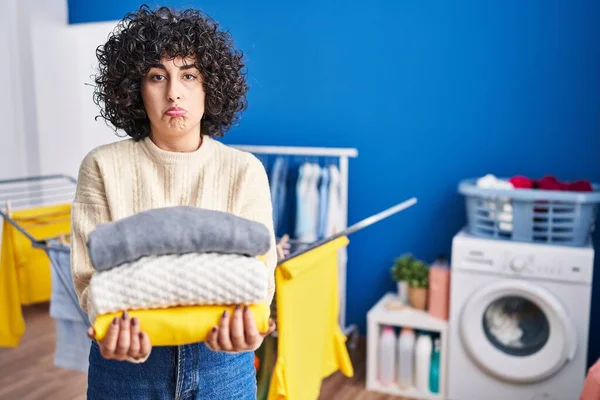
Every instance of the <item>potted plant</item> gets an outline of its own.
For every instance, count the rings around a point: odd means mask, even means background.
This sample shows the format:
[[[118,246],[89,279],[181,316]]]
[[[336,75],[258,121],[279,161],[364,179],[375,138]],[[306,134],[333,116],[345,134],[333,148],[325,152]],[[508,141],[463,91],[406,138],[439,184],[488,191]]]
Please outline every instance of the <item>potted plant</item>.
[[[409,283],[408,298],[410,305],[416,309],[425,310],[427,309],[428,288],[429,280],[429,272],[427,264],[421,260],[416,260],[411,265],[411,270]]]
[[[404,304],[408,303],[409,282],[411,277],[412,265],[416,259],[410,254],[406,254],[402,256],[395,259],[392,267],[391,268],[391,273],[392,279],[397,282],[397,287],[398,295]]]

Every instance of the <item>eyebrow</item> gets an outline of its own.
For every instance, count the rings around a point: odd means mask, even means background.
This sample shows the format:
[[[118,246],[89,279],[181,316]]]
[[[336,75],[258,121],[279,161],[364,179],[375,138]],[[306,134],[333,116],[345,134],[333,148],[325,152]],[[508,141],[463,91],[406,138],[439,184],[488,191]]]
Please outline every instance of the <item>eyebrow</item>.
[[[197,67],[196,66],[195,64],[189,64],[179,67],[180,71],[181,70],[193,69]],[[166,67],[162,64],[158,63],[157,64],[153,64],[149,67],[152,68],[156,68],[161,69],[166,71]]]

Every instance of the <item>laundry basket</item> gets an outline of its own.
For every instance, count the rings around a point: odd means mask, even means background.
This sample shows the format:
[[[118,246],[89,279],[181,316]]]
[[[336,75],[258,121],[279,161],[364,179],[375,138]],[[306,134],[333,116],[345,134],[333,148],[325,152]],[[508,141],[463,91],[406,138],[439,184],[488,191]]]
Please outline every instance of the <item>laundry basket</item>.
[[[481,188],[477,186],[477,179],[467,179],[459,183],[459,192],[465,196],[467,217],[467,231],[474,236],[523,242],[552,244],[568,246],[585,246],[594,228],[600,200],[600,186],[593,185],[593,192],[574,192],[533,189],[514,189],[504,190]]]

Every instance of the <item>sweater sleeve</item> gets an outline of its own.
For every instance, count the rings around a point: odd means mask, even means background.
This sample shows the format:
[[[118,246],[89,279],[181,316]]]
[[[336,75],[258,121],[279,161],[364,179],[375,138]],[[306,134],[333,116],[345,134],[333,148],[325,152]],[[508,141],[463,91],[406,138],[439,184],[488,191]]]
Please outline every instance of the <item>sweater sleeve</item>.
[[[244,194],[242,202],[241,213],[242,217],[264,224],[270,232],[270,247],[268,251],[265,255],[269,278],[268,287],[268,299],[269,304],[272,302],[275,290],[275,270],[277,263],[277,257],[275,235],[274,231],[273,210],[269,183],[267,174],[263,165],[255,156],[251,155],[245,173],[244,183],[242,189]]]
[[[92,265],[87,246],[88,235],[99,223],[110,222],[110,213],[107,203],[103,179],[101,172],[92,153],[84,158],[80,167],[76,191],[71,213],[71,268],[74,286],[81,306],[86,312],[90,312],[88,305],[88,289],[91,278],[95,270]]]
[[[71,213],[71,268],[74,286],[81,306],[89,315],[90,311],[88,296],[89,285],[95,270],[92,265],[87,245],[89,233],[99,224],[111,221],[111,215],[106,196],[104,179],[93,152],[92,152],[83,159],[79,172],[76,191]],[[144,363],[149,357],[149,353],[146,357],[139,359],[128,358],[127,361],[134,363]]]

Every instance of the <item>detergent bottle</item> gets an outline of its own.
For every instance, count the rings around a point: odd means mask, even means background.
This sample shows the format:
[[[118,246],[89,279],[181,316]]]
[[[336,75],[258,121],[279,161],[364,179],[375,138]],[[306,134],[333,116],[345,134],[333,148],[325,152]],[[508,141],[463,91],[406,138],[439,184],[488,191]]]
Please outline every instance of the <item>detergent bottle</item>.
[[[398,341],[398,364],[397,368],[398,376],[398,383],[401,388],[406,389],[414,387],[414,376],[413,372],[414,368],[415,342],[415,335],[414,330],[408,327],[406,327],[401,330]]]
[[[448,320],[449,312],[450,273],[450,268],[444,256],[439,256],[435,262],[429,267],[429,297],[428,302],[429,308],[428,312],[433,316],[444,320]]]
[[[434,341],[433,351],[431,357],[430,374],[429,385],[431,393],[439,393],[439,379],[440,357],[440,339],[436,338]]]
[[[396,336],[393,328],[389,326],[385,326],[383,329],[379,339],[378,354],[378,377],[381,384],[386,385],[390,385],[395,383],[396,346]]]
[[[430,335],[426,333],[420,333],[416,341],[415,356],[415,387],[423,394],[429,394],[429,381],[432,350],[432,341]]]

